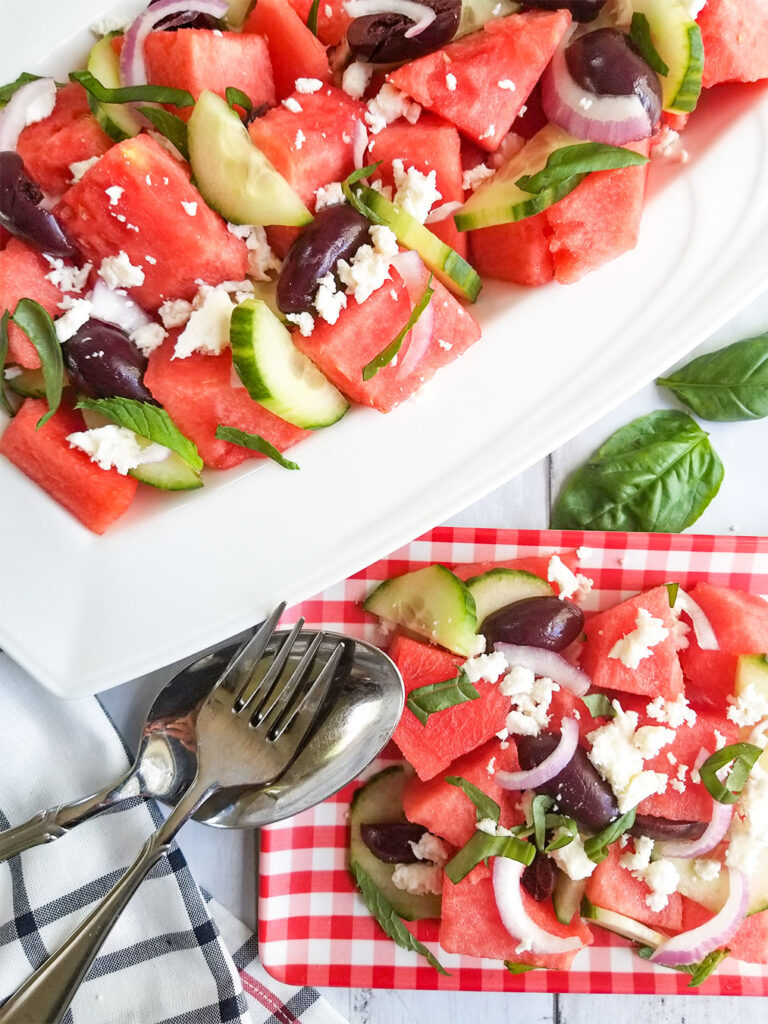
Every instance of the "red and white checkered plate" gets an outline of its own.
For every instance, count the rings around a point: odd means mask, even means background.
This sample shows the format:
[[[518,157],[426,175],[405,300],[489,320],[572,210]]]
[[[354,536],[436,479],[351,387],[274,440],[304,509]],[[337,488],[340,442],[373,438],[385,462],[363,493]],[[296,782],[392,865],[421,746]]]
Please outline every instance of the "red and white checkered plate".
[[[415,935],[433,949],[451,976],[438,975],[419,955],[399,949],[380,929],[357,893],[346,867],[349,802],[357,782],[316,808],[262,830],[261,844],[259,910],[259,952],[266,970],[280,981],[300,985],[500,991],[669,994],[696,991],[702,994],[768,995],[768,968],[726,960],[718,972],[697,990],[686,990],[688,976],[641,961],[626,942],[596,927],[594,944],[579,953],[569,972],[537,971],[512,976],[501,962],[443,953],[437,944],[438,922],[419,922],[412,926]],[[670,580],[688,588],[701,579],[768,596],[768,538],[718,536],[456,529],[440,527],[292,610],[289,619],[304,615],[310,628],[321,626],[376,642],[382,638],[374,617],[362,612],[361,601],[377,582],[437,561],[446,564],[513,558],[581,548],[579,570],[595,581],[584,608],[589,611],[607,608],[635,593]],[[399,758],[392,744],[366,773],[366,777]]]

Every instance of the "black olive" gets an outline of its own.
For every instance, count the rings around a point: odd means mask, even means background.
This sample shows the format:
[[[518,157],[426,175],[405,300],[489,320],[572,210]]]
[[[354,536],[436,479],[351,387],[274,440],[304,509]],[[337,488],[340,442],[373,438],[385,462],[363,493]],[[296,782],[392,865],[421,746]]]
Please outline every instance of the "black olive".
[[[148,361],[123,330],[112,324],[93,318],[85,323],[63,346],[65,362],[70,379],[76,389],[97,398],[122,397],[158,405],[144,384],[143,379]]]
[[[480,631],[485,636],[488,650],[492,650],[494,644],[500,642],[524,646],[532,646],[557,651],[565,650],[583,631],[584,616],[580,608],[572,602],[552,596],[526,598],[505,606],[487,616],[480,626]]]
[[[351,51],[356,59],[370,63],[396,63],[413,60],[437,50],[451,40],[457,31],[461,14],[461,0],[421,0],[435,11],[436,18],[418,35],[407,38],[405,34],[415,23],[402,14],[388,13],[359,17],[350,24],[347,31],[347,41]]]
[[[14,151],[2,151],[0,155],[0,224],[12,234],[28,242],[40,250],[53,256],[75,258],[78,254],[78,250],[52,213],[39,205],[43,197],[43,192],[29,176],[20,155]]]

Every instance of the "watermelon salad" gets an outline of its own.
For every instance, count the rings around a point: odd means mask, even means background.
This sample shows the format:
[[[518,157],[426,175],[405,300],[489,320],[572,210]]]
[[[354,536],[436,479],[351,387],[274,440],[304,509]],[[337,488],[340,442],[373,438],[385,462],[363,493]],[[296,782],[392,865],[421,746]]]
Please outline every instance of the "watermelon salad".
[[[350,868],[362,895],[390,937],[444,971],[437,956],[408,931],[402,921],[439,917],[439,945],[448,952],[503,961],[510,971],[568,968],[599,926],[624,937],[654,964],[687,972],[697,986],[727,957],[768,964],[768,659],[768,603],[760,597],[702,581],[686,592],[673,583],[653,588],[590,616],[580,606],[592,583],[577,571],[578,551],[495,564],[431,565],[378,584],[364,605],[390,632],[388,651],[405,680],[406,705],[393,738],[406,762],[377,773],[355,792],[350,811]]]
[[[283,454],[313,431],[333,425],[356,403],[387,413],[481,337],[470,310],[487,276],[519,285],[572,282],[636,244],[650,154],[685,157],[678,137],[704,86],[768,77],[768,11],[762,0],[312,0],[154,0],[132,21],[93,26],[97,38],[84,65],[64,84],[26,73],[0,90],[0,398],[9,420],[0,440],[0,452],[93,531],[101,533],[129,508],[140,484],[173,491],[201,487],[203,468],[227,469],[249,458],[271,458],[290,470],[299,466]]]

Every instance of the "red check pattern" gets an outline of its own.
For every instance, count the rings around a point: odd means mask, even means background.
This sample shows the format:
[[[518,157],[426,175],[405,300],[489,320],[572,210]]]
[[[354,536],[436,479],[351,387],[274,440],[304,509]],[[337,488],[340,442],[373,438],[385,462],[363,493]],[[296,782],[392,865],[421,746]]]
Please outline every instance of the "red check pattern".
[[[437,922],[419,922],[412,926],[415,935],[432,949],[451,975],[443,978],[415,954],[400,949],[384,935],[357,894],[345,865],[348,806],[357,782],[318,807],[262,831],[259,906],[259,950],[264,965],[271,975],[287,983],[333,986],[503,991],[649,994],[768,995],[768,968],[727,960],[718,973],[697,990],[687,990],[687,975],[656,967],[640,959],[624,941],[596,927],[595,944],[579,953],[569,973],[537,971],[512,976],[501,963],[443,953],[437,943]],[[376,643],[385,639],[374,618],[363,611],[360,603],[377,582],[436,561],[449,566],[464,562],[493,561],[579,549],[578,570],[595,581],[585,606],[588,611],[604,609],[640,590],[673,580],[688,589],[702,579],[768,596],[768,538],[557,531],[512,531],[440,527],[290,611],[289,622],[304,614],[308,626],[343,631]],[[392,746],[365,774],[370,775],[399,757]]]

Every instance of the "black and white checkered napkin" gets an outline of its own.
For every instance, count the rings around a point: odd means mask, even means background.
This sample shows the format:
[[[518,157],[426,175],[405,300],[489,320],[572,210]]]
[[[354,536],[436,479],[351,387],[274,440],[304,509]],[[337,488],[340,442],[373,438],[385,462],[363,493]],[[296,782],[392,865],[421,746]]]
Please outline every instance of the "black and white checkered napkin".
[[[174,847],[145,880],[105,943],[65,1017],[66,1024],[188,1024],[300,1022],[304,1024],[342,1024],[342,1017],[312,989],[288,989],[267,976],[257,961],[255,935],[199,890],[179,849]],[[0,865],[0,1004],[57,947],[111,887],[138,852],[144,840],[162,819],[156,804],[135,800],[87,821],[52,844],[32,849]],[[123,743],[96,698],[64,702],[46,693],[6,656],[0,653],[0,831],[23,822],[38,810],[88,794],[117,779],[128,765]]]

